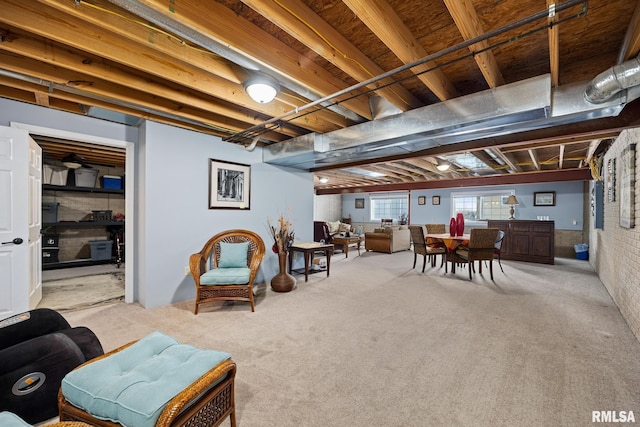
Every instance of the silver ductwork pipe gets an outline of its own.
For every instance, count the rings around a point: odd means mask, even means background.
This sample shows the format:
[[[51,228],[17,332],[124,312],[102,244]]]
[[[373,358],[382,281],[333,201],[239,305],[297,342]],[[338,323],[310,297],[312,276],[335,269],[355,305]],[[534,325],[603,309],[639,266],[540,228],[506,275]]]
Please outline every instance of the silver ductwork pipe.
[[[640,55],[633,59],[612,67],[596,76],[587,86],[585,93],[585,98],[588,102],[597,104],[605,102],[620,91],[640,84]]]

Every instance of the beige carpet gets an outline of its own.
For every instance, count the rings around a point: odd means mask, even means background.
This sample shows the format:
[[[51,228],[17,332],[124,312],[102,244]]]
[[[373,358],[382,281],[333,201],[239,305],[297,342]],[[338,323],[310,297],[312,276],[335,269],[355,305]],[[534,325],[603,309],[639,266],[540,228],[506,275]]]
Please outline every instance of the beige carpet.
[[[102,305],[124,300],[124,272],[117,272],[48,281],[43,283],[43,295],[42,299],[38,305],[39,308],[50,308],[64,313],[64,312]]]
[[[330,278],[322,273],[311,275],[308,283],[299,275],[297,289],[289,293],[276,293],[262,285],[254,314],[247,303],[215,304],[201,307],[200,315],[194,316],[192,301],[146,310],[136,304],[120,303],[66,313],[71,324],[89,326],[108,350],[159,329],[188,344],[231,352],[238,366],[236,388],[237,420],[240,427],[412,426],[589,426],[595,410],[633,411],[640,418],[640,345],[587,262],[559,258],[554,266],[504,261],[504,275],[496,265],[495,282],[488,280],[488,272],[469,281],[465,270],[447,274],[437,267],[422,273],[412,268],[412,252],[389,254],[365,252],[362,256],[333,255]]]

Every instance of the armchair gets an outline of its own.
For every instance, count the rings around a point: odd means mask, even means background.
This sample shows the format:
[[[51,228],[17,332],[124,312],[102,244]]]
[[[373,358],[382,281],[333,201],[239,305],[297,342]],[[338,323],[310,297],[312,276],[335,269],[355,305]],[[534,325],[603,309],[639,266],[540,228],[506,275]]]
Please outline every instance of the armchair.
[[[314,241],[317,242],[324,241],[325,243],[334,244],[334,250],[344,250],[344,246],[341,244],[337,244],[333,241],[333,237],[341,232],[352,231],[350,225],[345,223],[339,223],[336,231],[331,232],[328,222],[324,221],[314,221]],[[343,227],[341,231],[341,226]]]
[[[215,301],[246,301],[250,302],[252,313],[254,310],[253,283],[265,252],[265,243],[259,235],[249,230],[234,229],[218,233],[210,239],[199,252],[190,256],[189,262],[190,270],[196,284],[196,293],[194,314],[198,314],[199,304]]]
[[[411,247],[411,235],[410,231],[406,225],[402,226],[396,226],[386,227],[383,229],[377,229],[373,232],[365,232],[365,251],[376,251],[380,252],[391,253],[403,250],[409,250]]]
[[[10,411],[31,424],[39,423],[58,415],[57,394],[64,376],[79,365],[104,353],[101,344],[93,332],[85,327],[71,327],[61,314],[51,309],[35,309],[0,321],[0,411]]]

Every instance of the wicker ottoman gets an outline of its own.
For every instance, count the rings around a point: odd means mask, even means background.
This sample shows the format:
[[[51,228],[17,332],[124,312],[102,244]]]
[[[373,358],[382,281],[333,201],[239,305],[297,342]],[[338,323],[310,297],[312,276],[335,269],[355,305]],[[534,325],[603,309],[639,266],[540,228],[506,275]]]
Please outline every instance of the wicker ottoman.
[[[140,340],[131,343],[82,365],[63,378],[58,398],[60,421],[74,421],[85,422],[94,426],[121,426],[141,427],[158,426],[218,426],[229,416],[232,427],[236,425],[235,415],[234,384],[236,366],[228,353],[200,349],[180,344],[172,338],[158,331]]]

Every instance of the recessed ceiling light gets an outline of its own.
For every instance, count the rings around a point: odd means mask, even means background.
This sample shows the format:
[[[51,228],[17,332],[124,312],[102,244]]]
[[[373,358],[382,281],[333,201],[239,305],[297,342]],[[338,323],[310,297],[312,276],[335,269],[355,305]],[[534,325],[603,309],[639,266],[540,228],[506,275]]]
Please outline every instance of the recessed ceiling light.
[[[318,180],[322,183],[323,183],[323,184],[328,182],[330,180],[326,177],[322,177]]]

